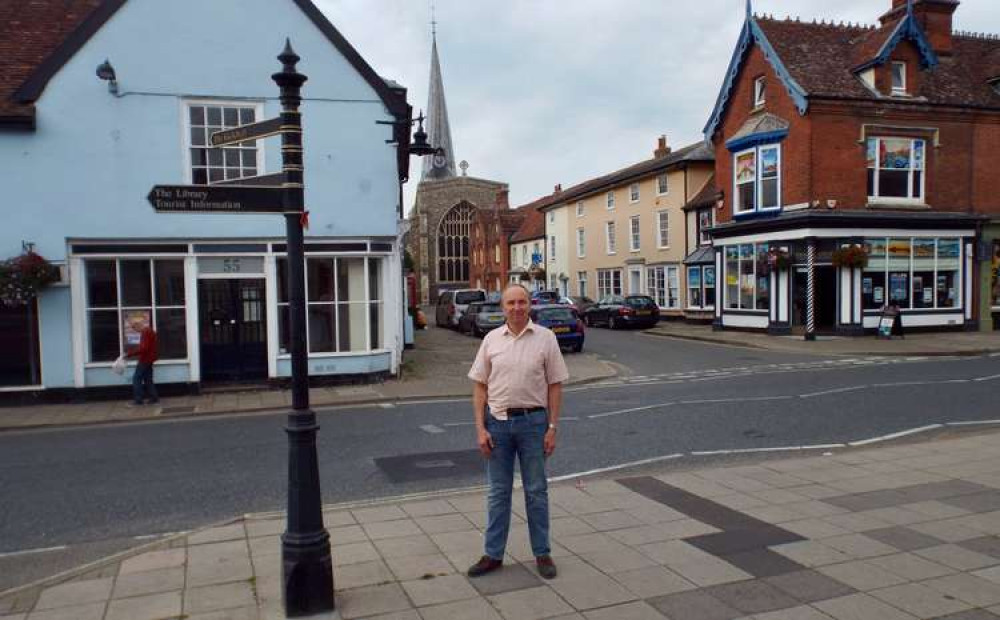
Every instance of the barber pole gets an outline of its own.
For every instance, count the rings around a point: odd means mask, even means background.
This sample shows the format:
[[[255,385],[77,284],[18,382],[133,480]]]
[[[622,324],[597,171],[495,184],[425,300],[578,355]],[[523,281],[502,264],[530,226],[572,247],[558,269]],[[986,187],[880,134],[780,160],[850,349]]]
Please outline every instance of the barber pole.
[[[806,318],[806,330],[805,339],[810,341],[815,340],[815,273],[816,241],[814,237],[807,240],[807,281]]]

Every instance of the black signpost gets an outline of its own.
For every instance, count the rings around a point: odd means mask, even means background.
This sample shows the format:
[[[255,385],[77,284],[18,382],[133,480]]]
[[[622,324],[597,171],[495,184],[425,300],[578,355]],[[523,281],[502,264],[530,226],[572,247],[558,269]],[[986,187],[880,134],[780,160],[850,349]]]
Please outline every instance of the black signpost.
[[[210,136],[211,146],[218,147],[248,141],[279,134],[282,130],[282,117],[277,117],[227,130],[216,132]]]
[[[187,185],[156,185],[146,197],[158,213],[260,213],[281,214],[286,211],[283,204],[284,188],[280,186],[243,186],[237,185],[215,186]]]
[[[283,214],[286,221],[291,363],[292,367],[292,409],[288,414],[286,430],[289,444],[288,465],[287,527],[282,537],[282,572],[285,613],[287,617],[298,617],[332,611],[334,607],[334,586],[329,536],[323,524],[316,443],[318,426],[309,402],[307,365],[303,226],[305,219],[301,112],[301,87],[308,77],[297,72],[296,65],[300,59],[286,38],[286,46],[278,57],[283,69],[271,78],[280,87],[281,117],[212,134],[212,145],[219,146],[279,134],[282,138],[282,174],[256,177],[269,185],[222,185],[200,186],[155,186],[147,198],[158,213],[262,213]],[[269,186],[277,180],[281,186]]]

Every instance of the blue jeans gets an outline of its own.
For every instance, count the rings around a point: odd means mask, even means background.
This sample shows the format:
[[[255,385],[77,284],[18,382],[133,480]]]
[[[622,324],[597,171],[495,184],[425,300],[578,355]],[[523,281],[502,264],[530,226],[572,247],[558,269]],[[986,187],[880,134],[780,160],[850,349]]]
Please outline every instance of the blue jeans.
[[[550,551],[549,538],[549,517],[548,494],[543,444],[548,422],[547,413],[543,408],[530,413],[505,420],[498,420],[487,412],[486,427],[492,438],[494,445],[491,455],[487,462],[487,477],[489,485],[485,542],[485,554],[494,559],[503,559],[509,531],[515,457],[519,460],[524,493],[531,549],[535,556],[549,555]]]
[[[154,402],[158,401],[158,397],[154,382],[153,373],[153,365],[149,364],[137,363],[133,377],[133,399],[135,403],[140,404],[143,402],[144,394],[148,395],[149,401]]]

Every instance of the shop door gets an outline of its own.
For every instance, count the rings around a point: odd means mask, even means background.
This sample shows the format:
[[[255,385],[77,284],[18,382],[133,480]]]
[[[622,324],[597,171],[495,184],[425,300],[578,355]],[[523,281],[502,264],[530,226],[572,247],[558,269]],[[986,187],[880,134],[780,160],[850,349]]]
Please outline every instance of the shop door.
[[[201,376],[203,381],[248,381],[265,379],[267,375],[265,279],[204,279],[199,281],[199,317]]]
[[[816,265],[815,270],[815,325],[818,332],[832,333],[836,325],[837,295],[838,285],[836,275],[836,268],[830,265]],[[792,321],[793,333],[800,334],[804,333],[806,322],[807,298],[808,285],[807,270],[805,266],[795,266],[794,273],[792,303]]]

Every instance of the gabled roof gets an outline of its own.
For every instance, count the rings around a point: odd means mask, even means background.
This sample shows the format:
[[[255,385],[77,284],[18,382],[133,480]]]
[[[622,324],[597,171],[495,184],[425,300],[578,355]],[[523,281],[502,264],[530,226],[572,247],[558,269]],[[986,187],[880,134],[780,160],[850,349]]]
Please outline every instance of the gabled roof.
[[[34,125],[34,102],[38,100],[49,81],[76,52],[125,4],[128,0],[0,0],[0,127],[11,126],[31,129]],[[376,92],[392,115],[401,120],[410,118],[410,108],[405,99],[405,90],[391,86],[377,74],[310,0],[292,0]]]
[[[510,238],[510,243],[519,243],[532,240],[544,238],[545,236],[544,214],[538,210],[538,203],[551,197],[545,198],[528,204],[518,208],[515,211],[523,214],[523,218],[519,227]]]
[[[781,19],[749,15],[743,27],[716,103],[704,131],[709,140],[720,124],[743,63],[752,45],[757,43],[802,115],[806,112],[811,98],[827,98],[880,100],[887,98],[867,88],[857,75],[862,69],[887,60],[892,51],[903,39],[912,42],[920,52],[923,71],[917,90],[907,98],[891,98],[895,102],[910,101],[927,104],[1000,109],[1000,95],[989,86],[990,77],[1000,77],[1000,39],[994,36],[953,33],[952,54],[948,56],[935,55],[916,19],[908,13],[879,27],[809,22],[789,18]]]
[[[692,162],[714,162],[714,151],[701,141],[679,149],[665,156],[652,158],[602,176],[580,183],[560,192],[541,199],[538,208],[542,210],[551,206],[582,198],[623,184],[628,182]]]

